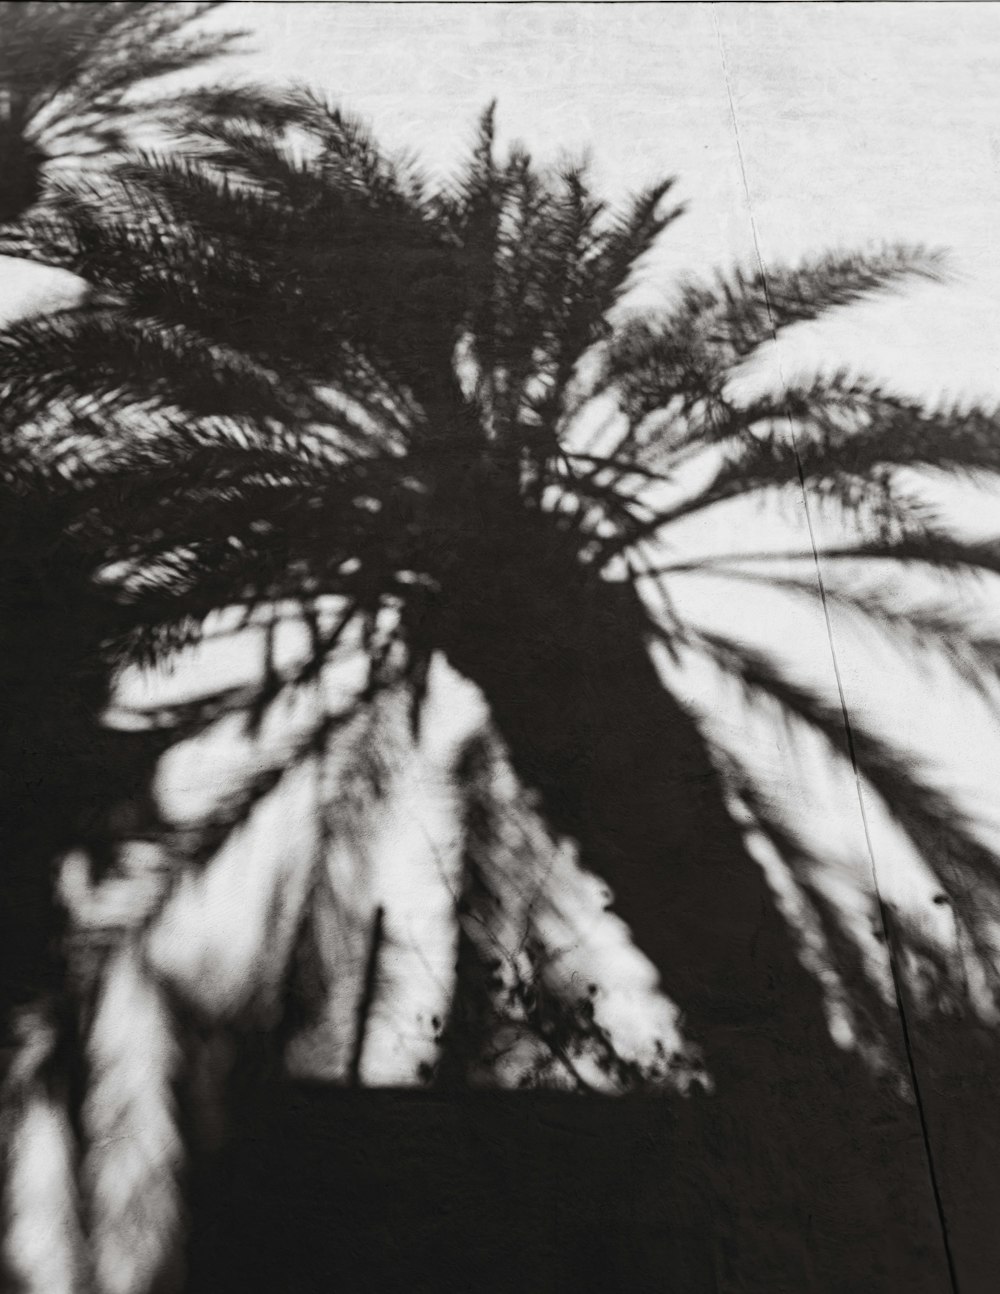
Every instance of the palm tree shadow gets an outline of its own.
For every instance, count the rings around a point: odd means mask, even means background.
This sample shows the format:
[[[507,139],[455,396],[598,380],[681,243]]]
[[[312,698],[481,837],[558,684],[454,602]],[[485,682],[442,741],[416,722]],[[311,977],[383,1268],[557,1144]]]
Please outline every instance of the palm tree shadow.
[[[983,1200],[996,1197],[987,1174],[973,1188],[933,1155],[938,1081],[957,1071],[946,1021],[921,1035],[931,1092],[922,1106],[829,1037],[821,989],[729,812],[721,778],[695,721],[663,687],[646,649],[652,622],[634,586],[603,581],[584,557],[595,536],[540,508],[538,483],[559,481],[558,411],[577,357],[594,341],[633,264],[673,216],[655,214],[668,185],[654,188],[595,259],[567,228],[590,223],[579,174],[548,196],[552,227],[536,246],[485,215],[509,199],[514,228],[532,228],[534,183],[525,157],[494,167],[490,119],[462,198],[445,201],[442,228],[337,113],[323,125],[349,180],[345,195],[319,175],[309,203],[281,205],[276,238],[265,204],[228,185],[135,162],[123,180],[178,204],[177,225],[198,257],[148,290],[141,272],[131,298],[194,331],[134,332],[130,314],[83,321],[83,355],[97,353],[111,391],[141,398],[148,376],[133,357],[153,351],[150,390],[166,385],[192,416],[315,417],[312,380],[326,381],[345,334],[375,366],[388,355],[386,383],[349,367],[342,377],[363,429],[373,408],[387,427],[384,456],[285,472],[296,450],[204,441],[193,456],[173,425],[115,484],[116,519],[151,575],[146,624],[164,654],[178,618],[201,618],[240,587],[252,599],[301,589],[303,552],[310,587],[350,593],[352,614],[370,616],[405,589],[403,645],[417,666],[438,650],[485,695],[519,781],[538,796],[551,830],[578,843],[582,865],[611,885],[616,910],[654,966],[714,1078],[712,1095],[609,1102],[544,1094],[399,1097],[390,1093],[305,1092],[286,1083],[260,1039],[244,1041],[243,1083],[231,1094],[237,1138],[198,1172],[192,1259],[201,1288],[325,1289],[337,1272],[350,1288],[514,1289],[614,1287],[787,1291],[947,1289],[942,1217],[967,1184]],[[673,441],[642,444],[643,418],[675,399],[708,406],[705,424],[673,429],[712,442],[727,429],[738,442],[698,500],[654,517],[656,529],[694,509],[749,491],[806,484],[860,510],[885,505],[880,464],[936,464],[940,425],[870,387],[837,379],[741,410],[710,398],[720,376],[781,326],[847,302],[902,271],[899,256],[868,268],[832,260],[764,287],[743,275],[719,294],[689,292],[664,326],[627,328],[610,361],[631,425],[613,475],[652,474]],[[531,368],[566,295],[542,273],[512,305],[514,364],[490,360],[510,321],[496,321],[487,289],[499,267],[539,249],[575,283],[596,265],[599,317],[569,333],[542,366],[549,395],[522,426],[509,369]],[[864,971],[813,894],[830,952],[875,1036],[888,1040],[897,1072],[909,1068],[897,1015],[872,993]],[[870,741],[863,768],[922,844],[927,793]],[[191,305],[207,234],[226,247],[246,214],[266,245],[264,276],[217,264]],[[724,662],[829,737],[842,720],[730,648]],[[596,471],[576,485],[601,497],[619,556],[655,532],[630,512],[628,492],[596,481]],[[60,760],[60,739],[50,733],[39,746],[60,770],[50,792],[63,805],[90,804],[94,759]],[[456,326],[479,333],[487,408],[469,403],[453,371]],[[851,464],[826,421],[846,401],[859,409],[861,453]],[[288,157],[254,147],[242,177],[288,187]],[[955,463],[990,465],[978,421],[957,425]],[[12,354],[65,342],[66,320],[13,337]],[[803,463],[771,424],[796,416],[813,432]],[[17,726],[54,712],[34,689],[15,702]],[[65,730],[71,746],[88,752],[97,687],[85,718]],[[89,267],[121,277],[114,230]],[[195,551],[197,570],[169,562],[164,536]],[[77,644],[60,676],[78,685],[71,664],[90,657],[97,642]],[[704,371],[697,343],[707,330],[722,340]],[[907,561],[921,545],[882,543],[880,555]],[[270,368],[289,368],[288,392],[272,389]],[[965,547],[954,560],[982,566],[989,557]],[[968,856],[968,877],[989,875],[982,856]],[[989,1037],[982,1039],[983,1074],[995,1072]],[[61,614],[82,627],[88,618],[70,601]],[[311,177],[292,166],[292,198]],[[402,455],[393,449],[398,428],[413,432]],[[205,501],[193,513],[186,494],[194,483]],[[31,774],[9,801],[30,799]],[[13,738],[0,767],[18,767]],[[40,618],[58,642],[58,614]],[[717,641],[688,637],[722,659]]]
[[[913,1049],[923,1104],[899,1090],[907,1065],[899,1018],[876,992],[857,949],[818,890],[810,894],[835,965],[868,1036],[888,1045],[893,1067],[880,1075],[859,1053],[837,1047],[827,1026],[822,989],[728,811],[719,772],[694,721],[662,685],[643,644],[643,606],[630,585],[605,587],[600,598],[535,535],[504,545],[481,525],[469,542],[494,543],[490,589],[466,590],[460,620],[433,624],[433,634],[492,698],[492,714],[520,780],[539,794],[547,822],[579,843],[582,864],[610,883],[616,910],[657,968],[663,989],[683,1010],[685,1033],[702,1048],[715,1087],[711,1094],[606,1097],[548,1092],[470,1092],[451,1085],[430,1093],[350,1091],[289,1083],[273,1062],[234,1099],[233,1141],[198,1170],[191,1251],[193,1289],[320,1289],[340,1278],[356,1289],[497,1290],[673,1286],[693,1290],[947,1290],[949,1256],[966,1288],[981,1288],[995,1258],[986,1222],[1000,1189],[988,1152],[972,1153],[973,1127],[989,1146],[1000,1132],[987,1081],[997,1070],[996,1042],[964,1017],[922,1018]]]

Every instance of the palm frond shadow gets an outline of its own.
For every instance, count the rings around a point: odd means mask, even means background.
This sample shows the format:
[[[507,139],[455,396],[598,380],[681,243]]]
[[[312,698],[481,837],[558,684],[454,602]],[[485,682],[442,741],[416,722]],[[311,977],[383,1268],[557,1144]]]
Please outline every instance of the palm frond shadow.
[[[141,127],[178,110],[178,96],[150,93],[150,86],[163,78],[217,58],[231,50],[240,33],[199,29],[196,21],[219,7],[217,2],[191,4],[180,8],[166,4],[95,3],[91,5],[5,2],[0,10],[0,176],[0,223],[21,217],[41,196],[52,170],[76,168],[90,159],[118,152]]]

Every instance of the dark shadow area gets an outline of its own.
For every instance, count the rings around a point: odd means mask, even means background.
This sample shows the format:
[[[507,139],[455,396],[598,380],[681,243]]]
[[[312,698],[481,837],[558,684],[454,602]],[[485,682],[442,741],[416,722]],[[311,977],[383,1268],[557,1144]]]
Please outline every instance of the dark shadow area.
[[[139,751],[144,739],[110,731],[100,723],[108,695],[110,674],[100,649],[109,625],[109,608],[89,584],[84,564],[60,536],[58,517],[33,517],[7,494],[0,502],[3,512],[0,547],[0,839],[3,843],[3,899],[0,914],[0,1029],[8,1030],[12,1008],[65,989],[65,967],[61,957],[62,917],[55,895],[55,864],[65,850],[85,846],[98,865],[108,857],[114,805],[141,797],[154,765],[154,751]]]
[[[712,1126],[711,1106],[645,1098],[607,1099],[551,1093],[493,1093],[445,1099],[424,1092],[362,1091],[295,1085],[257,1097],[234,1141],[201,1176],[194,1198],[189,1294],[259,1291],[278,1294],[482,1291],[486,1294],[596,1290],[757,1291],[832,1294],[836,1291],[947,1291],[948,1283],[908,1129],[902,1120],[869,1130],[873,1143],[868,1176],[858,1176],[855,1163],[815,1160],[795,1208],[768,1177],[767,1147],[733,1145],[722,1162],[705,1139]],[[812,1129],[803,1123],[799,1134],[810,1143]]]
[[[995,1031],[958,1013],[931,1021],[917,1021],[911,1032],[926,1122],[960,1294],[987,1294],[996,1288],[1000,1262],[1000,1160],[997,1150],[1000,1145],[1000,1050]]]

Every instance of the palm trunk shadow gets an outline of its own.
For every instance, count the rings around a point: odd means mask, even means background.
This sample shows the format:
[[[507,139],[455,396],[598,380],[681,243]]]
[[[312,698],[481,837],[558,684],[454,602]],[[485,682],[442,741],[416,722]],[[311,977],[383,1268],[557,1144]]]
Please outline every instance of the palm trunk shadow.
[[[683,1010],[686,1034],[701,1046],[716,1086],[712,1096],[674,1103],[680,1163],[663,1163],[664,1173],[688,1175],[700,1200],[702,1244],[718,1244],[714,1275],[720,1289],[893,1289],[893,1259],[921,1254],[906,1288],[942,1291],[947,1279],[916,1112],[857,1058],[833,1045],[826,1024],[819,984],[804,968],[772,894],[726,809],[721,782],[694,722],[662,685],[644,645],[644,612],[634,588],[589,580],[541,519],[508,543],[498,539],[481,567],[490,579],[462,588],[455,617],[445,617],[443,639],[452,665],[482,688],[520,779],[538,791],[550,825],[579,842],[582,864],[609,883],[615,909],[660,974],[662,988]],[[898,1023],[885,1013],[890,1046],[899,1045]]]

